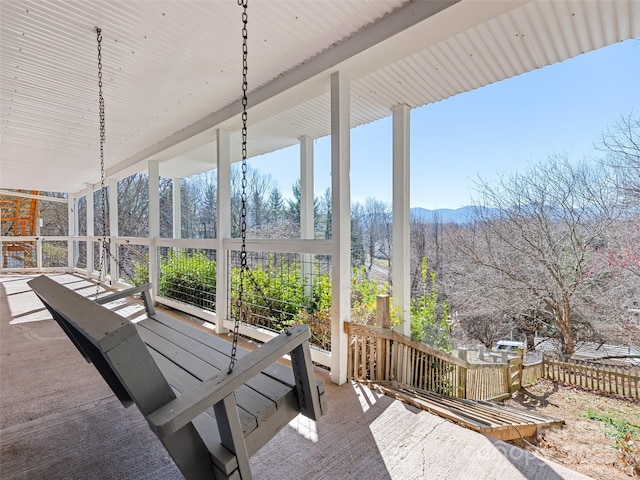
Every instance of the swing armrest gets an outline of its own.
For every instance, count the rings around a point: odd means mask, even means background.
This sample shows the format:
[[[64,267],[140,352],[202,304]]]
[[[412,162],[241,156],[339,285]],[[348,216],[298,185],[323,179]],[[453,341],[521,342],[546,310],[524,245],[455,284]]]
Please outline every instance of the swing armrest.
[[[297,325],[290,328],[288,333],[283,333],[268,342],[258,349],[240,358],[230,374],[224,371],[205,381],[195,388],[172,400],[147,416],[147,420],[151,428],[161,439],[173,434],[189,423],[197,416],[216,404],[222,401],[250,379],[285,355],[309,340],[311,335],[309,327],[305,325]]]
[[[146,291],[150,291],[151,286],[150,282],[142,285],[126,289],[103,297],[96,299],[95,303],[102,305],[106,304],[110,302],[128,297],[138,293],[142,293]]]

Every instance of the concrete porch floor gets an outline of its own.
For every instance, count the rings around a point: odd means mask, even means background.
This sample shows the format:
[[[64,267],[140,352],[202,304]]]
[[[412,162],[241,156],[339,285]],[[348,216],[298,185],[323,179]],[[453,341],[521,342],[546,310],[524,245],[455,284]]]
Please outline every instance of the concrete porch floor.
[[[183,477],[135,407],[124,409],[91,364],[87,364],[30,290],[26,282],[31,277],[24,275],[0,276],[0,479],[178,479]],[[588,477],[504,443],[460,427],[448,421],[373,392],[359,384],[333,385],[323,370],[316,372],[326,382],[330,412],[316,423],[299,416],[252,458],[252,470],[257,480],[322,479],[474,479],[583,479]],[[56,273],[55,279],[72,288],[94,295],[96,286],[81,277]],[[124,315],[137,315],[136,304],[122,306]]]

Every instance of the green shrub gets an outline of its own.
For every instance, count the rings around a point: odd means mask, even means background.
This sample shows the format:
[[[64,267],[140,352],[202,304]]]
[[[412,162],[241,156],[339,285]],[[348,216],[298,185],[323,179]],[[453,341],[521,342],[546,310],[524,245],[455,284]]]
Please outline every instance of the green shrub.
[[[376,316],[376,311],[377,295],[388,294],[388,284],[380,284],[373,280],[367,278],[365,266],[360,268],[353,268],[351,279],[351,321],[355,323],[364,324],[370,324],[374,323]]]
[[[133,277],[129,279],[134,286],[139,286],[145,284],[149,282],[149,274],[148,267],[149,259],[148,254],[143,262],[136,260],[132,260],[133,270]]]
[[[216,280],[216,261],[206,258],[203,252],[192,253],[182,250],[170,252],[161,262],[161,273],[159,285],[159,293],[163,296],[208,310],[215,310]]]
[[[245,273],[242,286],[244,310],[242,318],[249,323],[278,331],[298,322],[308,324],[312,332],[312,343],[322,348],[331,349],[331,308],[332,302],[331,279],[328,273],[320,273],[319,261],[315,263],[311,288],[304,283],[310,280],[303,278],[300,260],[285,261],[283,256],[271,253],[264,264],[255,265]],[[159,292],[162,296],[209,310],[215,310],[216,276],[216,262],[206,257],[203,252],[193,253],[187,250],[171,251],[161,260]],[[412,338],[423,341],[443,350],[450,350],[448,308],[447,302],[439,302],[434,273],[428,273],[426,258],[422,266],[423,294],[411,303],[411,320]],[[351,320],[360,323],[373,323],[376,316],[376,296],[388,293],[388,284],[380,284],[368,278],[364,268],[353,268],[351,280]],[[235,266],[230,273],[230,318],[242,316],[238,304],[241,278],[241,269]],[[148,281],[148,262],[135,262],[134,284],[139,285]],[[401,316],[395,309],[392,313],[392,324],[398,324]]]
[[[265,266],[257,265],[246,272],[243,281],[242,292],[245,311],[244,316],[247,322],[272,329],[279,330],[296,323],[308,323],[312,329],[316,314],[319,319],[330,315],[331,297],[331,284],[328,274],[320,274],[318,263],[314,267],[313,283],[308,296],[305,292],[308,280],[302,276],[301,262],[297,261],[285,263],[277,261],[277,257],[269,255]],[[232,317],[240,315],[238,308],[238,297],[240,289],[241,269],[236,267],[231,271]],[[321,343],[327,343],[323,339]]]
[[[411,335],[414,340],[421,341],[442,350],[447,351],[451,350],[450,334],[450,325],[448,307],[448,303],[445,299],[440,305],[436,284],[436,273],[428,273],[427,263],[427,259],[423,258],[421,271],[422,279],[422,296],[412,300],[411,307]]]

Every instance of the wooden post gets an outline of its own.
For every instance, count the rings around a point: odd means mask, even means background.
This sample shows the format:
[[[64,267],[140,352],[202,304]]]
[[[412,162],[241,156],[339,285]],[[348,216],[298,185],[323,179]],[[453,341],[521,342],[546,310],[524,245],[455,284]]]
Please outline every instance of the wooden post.
[[[378,370],[379,374],[378,379],[389,381],[392,379],[389,369],[389,364],[391,357],[391,349],[393,348],[393,344],[392,340],[387,340],[383,342],[389,347],[385,348],[382,340],[378,339],[376,348],[378,349],[377,360],[379,363]],[[385,329],[390,329],[390,299],[389,295],[377,295],[376,300],[376,326]]]
[[[386,329],[390,329],[390,299],[389,295],[377,295],[376,300],[376,326]]]
[[[504,369],[500,370],[504,372],[504,376],[503,391],[499,393],[507,393],[507,394],[511,392],[511,383],[510,366],[508,362],[507,363]]]
[[[519,388],[522,388],[523,382],[524,359],[525,352],[525,348],[521,347],[517,349],[517,352],[521,360],[518,369],[518,380]]]
[[[458,377],[457,381],[458,385],[457,391],[455,392],[455,396],[459,398],[466,398],[466,385],[467,369],[457,365]],[[467,350],[459,350],[459,356],[463,361],[468,361],[467,356]]]

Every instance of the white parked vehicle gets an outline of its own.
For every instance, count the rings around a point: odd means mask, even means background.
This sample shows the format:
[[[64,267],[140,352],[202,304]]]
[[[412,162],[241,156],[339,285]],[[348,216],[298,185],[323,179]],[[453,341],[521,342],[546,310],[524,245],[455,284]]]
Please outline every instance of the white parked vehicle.
[[[520,341],[505,340],[501,340],[497,342],[495,350],[497,352],[505,352],[515,354],[519,348],[525,348],[525,343]]]

